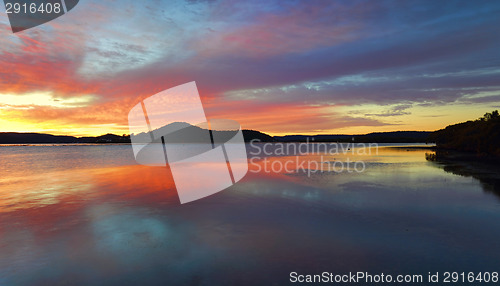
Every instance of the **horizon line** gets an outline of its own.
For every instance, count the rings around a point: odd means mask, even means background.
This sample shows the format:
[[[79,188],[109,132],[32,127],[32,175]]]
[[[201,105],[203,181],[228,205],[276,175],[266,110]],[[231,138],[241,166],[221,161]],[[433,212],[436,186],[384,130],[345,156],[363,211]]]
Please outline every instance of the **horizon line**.
[[[321,133],[311,134],[297,133],[281,135],[272,135],[272,133],[267,133],[259,130],[251,129],[242,129],[242,131],[255,131],[273,137],[299,136],[329,136],[333,135],[338,136],[358,136],[371,134],[382,133],[410,132],[425,132],[432,133],[441,129],[431,131],[427,130],[403,130],[385,131],[362,133],[353,134],[343,133]],[[112,135],[122,137],[126,137],[131,135],[129,134],[123,134],[121,135],[113,133],[107,133],[99,135],[77,135],[63,134],[49,133],[33,131],[0,131],[0,134],[35,134],[57,136],[64,136],[77,138],[92,137],[99,137],[107,135]]]

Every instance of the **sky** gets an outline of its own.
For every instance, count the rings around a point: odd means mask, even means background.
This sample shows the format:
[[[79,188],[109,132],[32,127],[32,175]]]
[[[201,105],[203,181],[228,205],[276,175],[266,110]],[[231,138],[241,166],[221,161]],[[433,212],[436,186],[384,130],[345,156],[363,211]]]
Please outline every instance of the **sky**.
[[[80,136],[111,133],[128,134],[128,112],[140,101],[163,90],[195,80],[208,118],[225,118],[237,120],[244,129],[254,129],[273,135],[296,134],[352,134],[404,130],[436,130],[455,123],[476,119],[485,113],[500,108],[500,1],[279,1],[275,0],[233,1],[225,0],[203,1],[135,1],[131,0],[109,1],[81,0],[79,4],[67,14],[46,24],[15,34],[11,31],[4,7],[0,7],[0,132],[39,132]]]

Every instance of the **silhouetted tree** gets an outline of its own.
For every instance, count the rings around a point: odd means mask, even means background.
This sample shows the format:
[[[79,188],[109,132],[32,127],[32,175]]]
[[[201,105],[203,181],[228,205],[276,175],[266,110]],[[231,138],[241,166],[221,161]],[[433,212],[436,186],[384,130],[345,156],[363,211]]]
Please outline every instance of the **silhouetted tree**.
[[[485,113],[485,114],[482,119],[484,119],[486,121],[495,120],[499,118],[500,116],[498,110],[496,110],[490,113]]]
[[[448,126],[444,129],[433,132],[429,137],[429,141],[435,142],[438,148],[452,149],[460,151],[473,152],[480,154],[492,154],[500,156],[500,116],[498,110],[496,110],[490,113],[487,113],[482,117],[477,120],[457,124]]]

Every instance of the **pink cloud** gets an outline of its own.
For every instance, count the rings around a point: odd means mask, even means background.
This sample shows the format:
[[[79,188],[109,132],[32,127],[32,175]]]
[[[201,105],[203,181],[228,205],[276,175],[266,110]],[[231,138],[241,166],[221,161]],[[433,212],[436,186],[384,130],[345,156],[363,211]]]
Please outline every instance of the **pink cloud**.
[[[350,21],[353,14],[358,15],[363,12],[365,8],[357,5],[350,7],[328,2],[321,5],[301,5],[294,7],[283,13],[267,13],[260,16],[251,23],[226,31],[212,33],[193,43],[203,56],[214,55],[235,54],[256,57],[266,57],[291,53],[299,53],[312,49],[341,44],[358,39],[363,26],[361,22]]]

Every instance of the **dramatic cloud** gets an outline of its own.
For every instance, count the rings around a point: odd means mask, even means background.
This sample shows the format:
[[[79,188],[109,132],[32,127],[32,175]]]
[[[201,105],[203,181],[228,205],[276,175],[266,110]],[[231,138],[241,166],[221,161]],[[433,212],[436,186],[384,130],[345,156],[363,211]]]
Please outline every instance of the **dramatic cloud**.
[[[126,133],[128,110],[143,98],[165,89],[194,80],[198,84],[208,116],[238,119],[243,126],[277,134],[296,132],[319,133],[405,129],[435,129],[456,121],[473,119],[498,105],[500,94],[500,17],[500,3],[495,1],[417,1],[262,1],[119,1],[106,2],[89,0],[82,2],[66,16],[39,27],[12,35],[5,13],[0,15],[0,96],[0,122],[5,130],[24,128],[18,131],[57,130],[61,133],[88,134],[105,130]],[[439,123],[425,120],[433,116],[444,118]],[[467,106],[472,112],[458,112]]]

